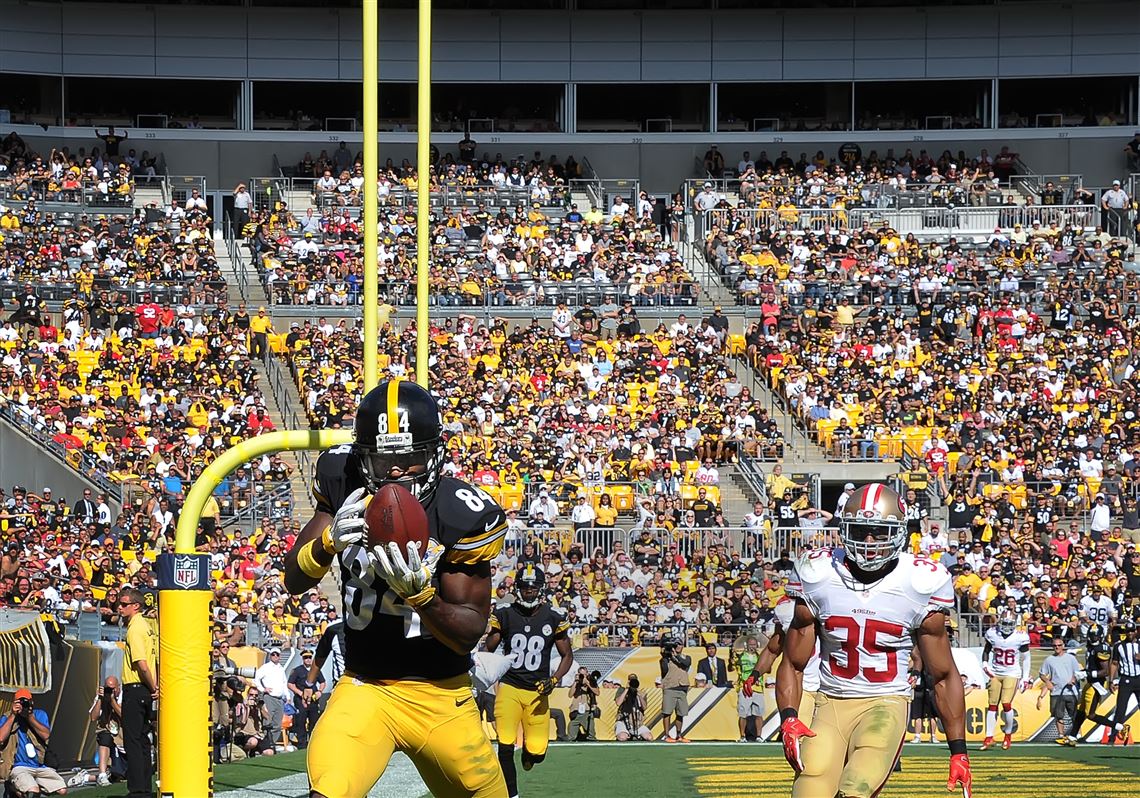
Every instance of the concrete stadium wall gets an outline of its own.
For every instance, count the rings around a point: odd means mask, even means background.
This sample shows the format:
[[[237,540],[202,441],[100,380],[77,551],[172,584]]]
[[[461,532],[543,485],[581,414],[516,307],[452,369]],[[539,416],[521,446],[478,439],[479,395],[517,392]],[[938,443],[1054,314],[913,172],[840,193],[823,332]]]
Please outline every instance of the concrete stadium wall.
[[[491,12],[437,11],[433,18],[433,79],[458,82],[674,81],[885,80],[1135,74],[1140,63],[1140,18],[1134,4],[1080,1],[989,6],[843,10],[783,9],[708,11],[525,11]],[[0,70],[49,74],[198,78],[344,80],[361,78],[359,9],[236,8],[20,2],[6,4],[0,19]],[[385,10],[381,13],[379,74],[383,80],[414,81],[416,77],[416,12]]]
[[[71,506],[82,496],[82,491],[89,488],[97,494],[101,489],[85,480],[75,471],[47,454],[4,419],[0,419],[0,483],[10,495],[12,485],[21,485],[38,494],[44,487],[51,487],[57,499],[65,498]],[[108,498],[114,515],[119,511],[118,503]]]

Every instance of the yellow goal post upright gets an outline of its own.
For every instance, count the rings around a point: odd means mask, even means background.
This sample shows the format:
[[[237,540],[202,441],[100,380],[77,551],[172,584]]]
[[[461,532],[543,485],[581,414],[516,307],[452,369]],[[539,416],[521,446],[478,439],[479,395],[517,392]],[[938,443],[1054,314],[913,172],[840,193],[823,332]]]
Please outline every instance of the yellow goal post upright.
[[[353,441],[350,430],[295,430],[270,433],[244,441],[227,450],[205,469],[188,494],[176,528],[175,552],[159,556],[159,679],[160,707],[157,727],[159,798],[207,798],[213,794],[212,744],[210,718],[210,658],[211,643],[210,602],[213,595],[209,556],[195,552],[196,536],[203,508],[213,492],[230,473],[246,462],[278,451],[321,450]],[[377,199],[378,155],[378,19],[377,0],[362,0],[363,149],[365,238],[363,333],[365,392],[378,385],[378,203]],[[431,91],[431,0],[419,0],[419,74],[417,148],[417,382],[427,388],[429,347],[429,254]]]

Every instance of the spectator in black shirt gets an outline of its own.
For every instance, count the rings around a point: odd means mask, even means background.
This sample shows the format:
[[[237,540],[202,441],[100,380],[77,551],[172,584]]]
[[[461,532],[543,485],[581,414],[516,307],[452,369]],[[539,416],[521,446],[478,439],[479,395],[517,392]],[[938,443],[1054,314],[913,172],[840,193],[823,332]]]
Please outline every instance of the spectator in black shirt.
[[[1040,193],[1040,205],[1059,205],[1063,204],[1063,193],[1059,188],[1055,187],[1053,181],[1047,181]]]
[[[321,672],[317,671],[315,682],[309,681],[310,671],[313,661],[313,652],[305,651],[301,655],[302,663],[293,668],[288,681],[288,686],[296,712],[293,719],[293,730],[297,737],[298,747],[304,749],[320,715],[320,698],[326,683]]]

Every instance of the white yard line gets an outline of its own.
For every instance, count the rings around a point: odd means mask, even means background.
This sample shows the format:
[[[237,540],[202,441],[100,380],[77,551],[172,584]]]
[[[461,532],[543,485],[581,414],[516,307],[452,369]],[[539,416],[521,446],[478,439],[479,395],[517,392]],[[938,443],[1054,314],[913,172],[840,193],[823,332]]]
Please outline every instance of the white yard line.
[[[415,767],[407,757],[397,752],[393,756],[383,776],[368,794],[368,798],[430,798],[426,788]],[[301,772],[248,787],[225,791],[218,793],[219,798],[308,798],[308,781],[305,773]]]

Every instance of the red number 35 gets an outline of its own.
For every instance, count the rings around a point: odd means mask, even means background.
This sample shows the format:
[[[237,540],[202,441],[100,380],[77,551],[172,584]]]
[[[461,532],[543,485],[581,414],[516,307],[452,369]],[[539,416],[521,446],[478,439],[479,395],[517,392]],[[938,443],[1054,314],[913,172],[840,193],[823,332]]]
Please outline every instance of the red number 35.
[[[824,624],[826,631],[833,633],[844,631],[844,641],[841,648],[845,661],[841,663],[834,652],[828,661],[833,674],[840,678],[855,678],[860,672],[870,683],[885,683],[894,680],[898,673],[897,651],[880,647],[878,640],[879,634],[898,637],[904,633],[903,625],[868,618],[862,626],[856,618],[844,616],[829,616]],[[881,669],[860,665],[861,651],[869,655],[885,654],[887,664]]]

